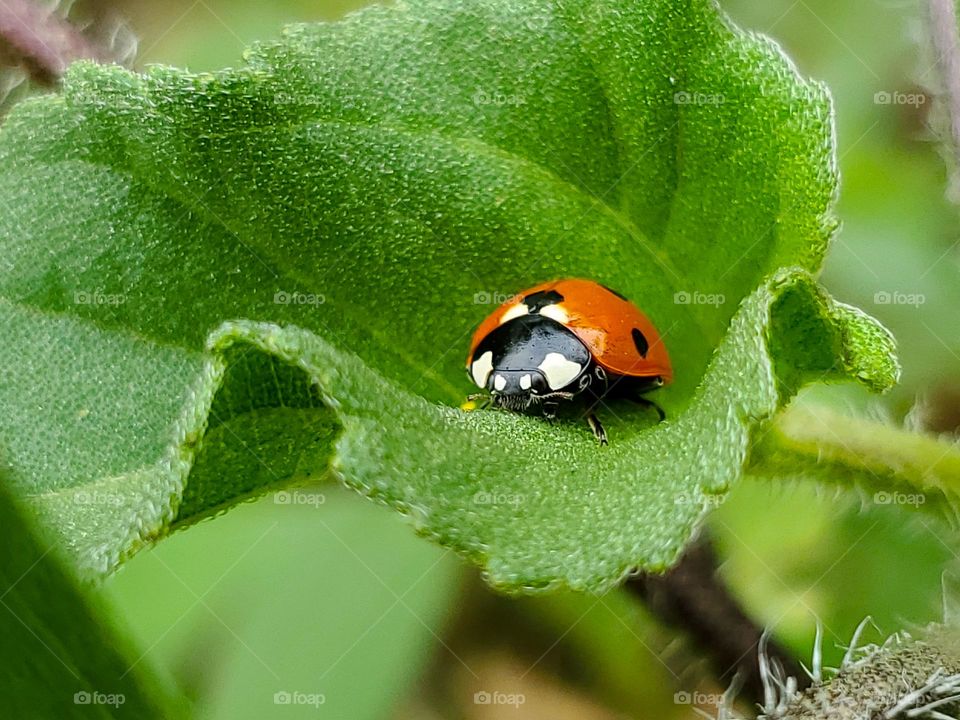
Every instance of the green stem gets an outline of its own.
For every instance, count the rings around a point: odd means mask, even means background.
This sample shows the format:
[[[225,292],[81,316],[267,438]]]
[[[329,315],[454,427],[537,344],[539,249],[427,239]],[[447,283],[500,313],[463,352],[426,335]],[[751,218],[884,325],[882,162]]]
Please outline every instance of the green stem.
[[[924,434],[880,422],[844,415],[829,409],[800,404],[795,405],[777,417],[760,440],[752,445],[747,473],[763,476],[810,476],[831,484],[841,483],[868,490],[874,503],[906,505],[947,512],[956,517],[960,496],[960,445],[953,440]]]

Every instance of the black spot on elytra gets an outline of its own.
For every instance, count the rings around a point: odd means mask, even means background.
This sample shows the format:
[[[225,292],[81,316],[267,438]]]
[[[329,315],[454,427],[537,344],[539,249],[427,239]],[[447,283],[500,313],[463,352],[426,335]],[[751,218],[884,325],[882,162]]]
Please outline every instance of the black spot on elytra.
[[[619,298],[625,301],[629,302],[628,298],[619,292],[613,289],[608,286],[601,284],[601,288],[602,287]]]
[[[523,298],[523,302],[528,308],[529,314],[537,314],[542,308],[562,302],[564,298],[561,294],[554,290],[541,291],[528,295]]]
[[[645,358],[649,349],[649,345],[647,340],[643,334],[638,328],[633,328],[631,332],[634,343],[640,355]]]

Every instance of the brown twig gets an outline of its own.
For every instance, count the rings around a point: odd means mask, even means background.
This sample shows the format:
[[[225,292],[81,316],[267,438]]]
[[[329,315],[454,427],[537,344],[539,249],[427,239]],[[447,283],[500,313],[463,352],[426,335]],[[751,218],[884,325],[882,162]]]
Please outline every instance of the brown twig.
[[[931,40],[936,60],[935,64],[940,78],[940,93],[947,114],[952,155],[956,166],[960,168],[960,43],[958,39],[957,18],[953,0],[928,0],[928,10]]]
[[[758,648],[763,631],[747,614],[717,575],[717,560],[711,543],[705,534],[691,544],[677,565],[663,575],[642,573],[627,580],[626,589],[641,598],[663,622],[686,631],[711,661],[720,680],[729,683],[738,672],[743,692],[755,702],[763,703],[764,689],[758,662]],[[769,640],[766,653],[772,664],[779,664],[786,675],[795,677],[800,689],[808,687],[811,679],[792,655],[775,641]]]
[[[91,42],[74,26],[48,9],[40,7],[29,0],[0,0],[0,56],[24,67],[36,82],[49,85],[57,81],[71,62],[81,59],[106,60],[108,55]]]

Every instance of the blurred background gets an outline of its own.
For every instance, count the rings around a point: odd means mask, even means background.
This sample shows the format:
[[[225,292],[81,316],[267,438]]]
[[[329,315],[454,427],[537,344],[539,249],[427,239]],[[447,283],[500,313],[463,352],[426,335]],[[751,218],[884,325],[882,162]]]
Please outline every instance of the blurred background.
[[[513,599],[493,594],[458,557],[414,536],[396,515],[333,485],[300,488],[297,502],[271,495],[169,539],[130,560],[101,590],[143,653],[139,661],[191,696],[202,718],[320,717],[361,719],[500,718],[695,718],[697,708],[713,714],[722,687],[715,684],[690,643],[657,623],[636,599],[620,591],[601,596],[567,594]],[[842,188],[837,212],[842,222],[822,277],[836,298],[863,308],[881,320],[898,338],[904,371],[901,386],[881,399],[850,385],[811,389],[801,400],[943,433],[956,433],[960,420],[960,250],[956,208],[947,200],[948,166],[930,128],[936,73],[927,43],[923,4],[905,1],[721,0],[736,23],[780,41],[804,74],[827,82],[835,99]],[[808,665],[817,618],[824,627],[825,665],[838,664],[855,626],[869,614],[868,641],[940,618],[942,572],[957,566],[957,537],[947,525],[905,507],[881,506],[829,488],[748,479],[709,520],[722,562],[722,575],[758,622],[766,624]],[[139,41],[136,66],[160,62],[204,71],[239,64],[246,44],[278,36],[284,23],[334,19],[364,3],[354,0],[276,0],[270,3],[240,3],[223,0],[133,0],[113,3]],[[282,694],[303,693],[305,702],[283,706]]]

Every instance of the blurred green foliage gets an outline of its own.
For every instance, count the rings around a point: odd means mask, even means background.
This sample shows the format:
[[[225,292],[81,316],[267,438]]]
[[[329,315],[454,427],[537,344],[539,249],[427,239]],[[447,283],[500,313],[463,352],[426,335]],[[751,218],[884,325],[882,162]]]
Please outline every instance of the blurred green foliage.
[[[118,616],[125,618],[137,643],[154,664],[166,668],[194,700],[201,717],[222,718],[304,717],[385,718],[423,671],[456,591],[457,565],[452,554],[414,536],[397,515],[359,500],[341,487],[329,486],[284,490],[176,535],[126,563],[108,584],[107,594]],[[278,694],[290,693],[291,703],[283,704]]]
[[[903,369],[901,383],[890,399],[892,411],[902,415],[920,394],[944,383],[956,384],[960,375],[960,341],[954,309],[960,306],[960,255],[957,210],[946,199],[947,172],[936,139],[927,126],[933,102],[922,90],[937,87],[936,71],[926,47],[923,4],[877,0],[866,3],[850,3],[731,0],[722,4],[738,23],[776,38],[804,73],[827,82],[834,97],[841,175],[841,192],[837,208],[842,225],[824,267],[823,281],[837,298],[866,309],[895,333]],[[894,294],[922,296],[922,304],[896,303]],[[920,93],[917,103],[906,101]]]
[[[334,435],[328,405],[343,427],[334,463],[347,484],[411,517],[420,530],[480,565],[494,587],[607,589],[635,568],[659,570],[673,563],[711,503],[740,478],[746,444],[804,383],[825,378],[854,378],[879,391],[893,384],[897,373],[890,334],[861,311],[832,302],[814,282],[836,222],[829,207],[836,188],[828,92],[822,83],[803,81],[773,43],[727,25],[712,2],[585,0],[560,7],[541,1],[519,10],[498,0],[473,6],[440,0],[408,8],[371,7],[341,22],[292,25],[278,42],[253,46],[243,67],[209,75],[154,65],[139,75],[114,67],[78,63],[64,79],[61,95],[21,104],[6,119],[0,139],[0,194],[10,205],[0,219],[0,250],[16,268],[0,278],[0,315],[9,341],[0,347],[0,364],[12,381],[0,389],[0,434],[7,438],[11,477],[58,528],[84,574],[105,573],[178,519],[188,523],[263,488],[322,468]],[[601,412],[615,441],[599,455],[585,422],[548,423],[510,413],[455,412],[468,388],[462,362],[465,333],[487,315],[491,288],[506,294],[542,278],[585,276],[618,288],[654,318],[671,351],[674,381],[656,397],[672,420],[662,424],[616,404]],[[111,496],[108,508],[81,501],[93,488]],[[503,91],[524,100],[492,103],[480,96]],[[49,349],[71,348],[71,363]],[[68,463],[50,466],[66,445]]]
[[[45,535],[37,531],[28,512],[10,492],[4,476],[0,481],[0,525],[5,533],[0,554],[0,632],[2,638],[0,686],[4,715],[20,718],[72,718],[110,717],[115,711],[147,720],[179,716],[186,704],[155,679],[151,661],[137,667],[131,666],[136,653],[128,639],[120,637],[113,629],[118,623],[105,621],[102,601],[86,597],[56,548]]]
[[[834,97],[841,177],[838,211],[842,224],[826,261],[822,280],[837,298],[866,309],[895,333],[903,369],[900,386],[880,402],[850,384],[842,394],[814,389],[804,394],[808,400],[834,404],[840,409],[901,420],[914,403],[960,382],[960,339],[955,311],[960,305],[960,255],[957,210],[946,199],[947,169],[930,127],[931,97],[913,104],[884,102],[899,92],[904,99],[938,83],[925,49],[923,7],[915,2],[852,3],[731,0],[722,3],[738,23],[776,38],[804,73],[826,81]],[[878,506],[870,501],[811,487],[763,487],[747,482],[712,519],[728,564],[723,570],[762,620],[781,623],[780,631],[809,658],[815,614],[825,626],[825,661],[837,663],[854,627],[865,615],[872,615],[883,633],[940,618],[942,571],[956,565],[957,534],[952,528],[919,516],[908,507]],[[885,302],[897,293],[922,297],[922,304]]]
[[[347,653],[319,688],[332,704],[342,688],[366,704],[354,717],[384,717],[403,684],[415,677],[433,635],[398,606],[351,651],[346,640],[358,630],[342,623],[374,621],[395,600],[319,522],[320,518],[349,541],[365,561],[388,574],[397,593],[412,584],[442,552],[416,538],[387,511],[330,490],[328,502],[320,509],[277,506],[266,500],[172,538],[132,560],[105,588],[118,613],[128,619],[149,661],[163,666],[189,686],[208,716],[263,717],[258,702],[278,684],[253,653],[308,692],[339,654]],[[898,336],[904,369],[901,386],[881,403],[852,388],[838,401],[835,393],[809,393],[817,400],[900,418],[919,396],[960,380],[955,310],[960,304],[956,211],[944,198],[946,174],[939,152],[924,126],[928,106],[876,104],[875,92],[912,92],[932,78],[916,47],[923,30],[917,2],[834,3],[830,0],[724,0],[723,5],[741,25],[779,39],[804,73],[828,82],[836,102],[842,185],[838,213],[843,223],[822,276],[836,297],[868,309]],[[724,574],[761,620],[773,623],[802,656],[809,653],[815,614],[826,627],[827,662],[837,662],[839,650],[863,615],[872,614],[885,632],[939,617],[941,570],[955,563],[956,533],[899,507],[861,506],[857,499],[807,487],[744,483],[711,521],[725,559]],[[209,69],[235,64],[247,42],[276,35],[282,22],[336,17],[348,5],[293,2],[245,5],[219,0],[201,3],[140,1],[127,6],[146,61]],[[443,631],[444,603],[455,597],[455,561],[447,558],[407,597],[437,634]],[[582,598],[524,599],[524,618],[540,617],[558,638],[573,625],[560,647],[576,636]],[[636,675],[661,677],[662,665],[606,610],[595,621],[608,624],[596,634],[640,649],[630,656]],[[875,303],[875,294],[885,292],[924,295],[920,306]],[[235,637],[176,579],[177,575],[202,596],[239,636]],[[646,644],[652,637],[642,615],[624,617]],[[632,717],[666,717],[659,707],[649,715],[636,697]],[[689,707],[675,707],[677,719],[694,716]],[[667,708],[675,687],[661,687]],[[388,686],[394,698],[380,694]]]

